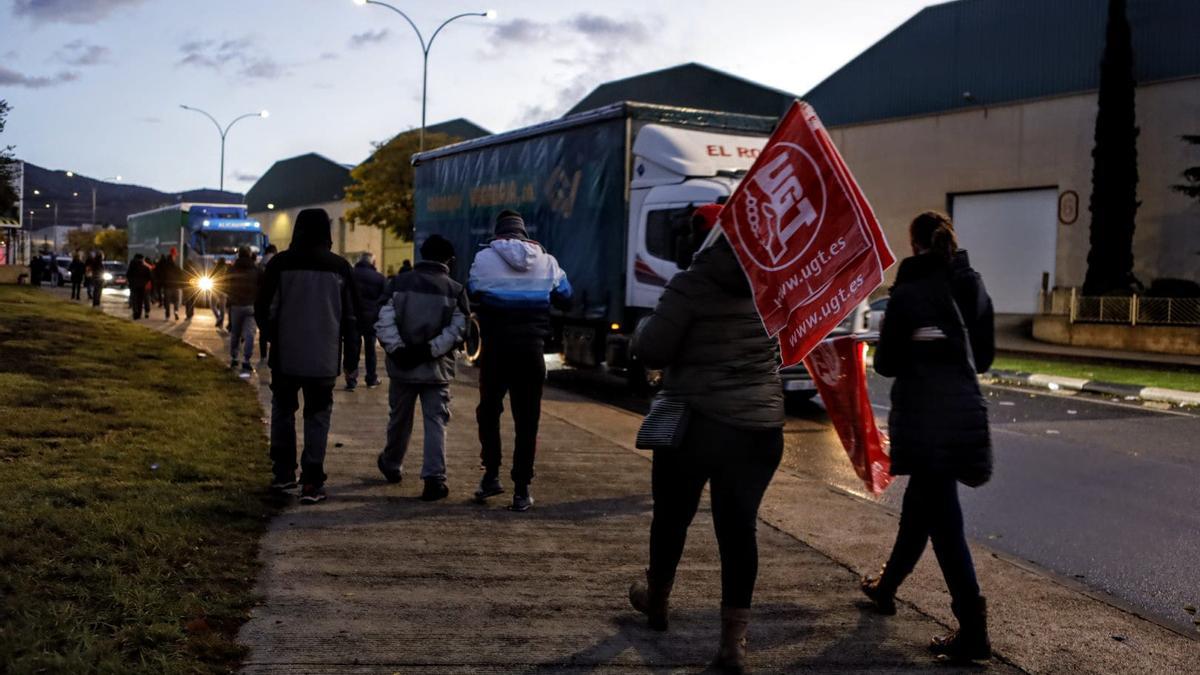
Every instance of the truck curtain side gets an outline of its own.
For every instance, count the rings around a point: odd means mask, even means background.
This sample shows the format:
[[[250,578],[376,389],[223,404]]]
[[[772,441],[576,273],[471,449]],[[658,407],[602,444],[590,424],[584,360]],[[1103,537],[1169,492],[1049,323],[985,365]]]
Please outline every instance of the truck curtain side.
[[[518,143],[493,145],[417,163],[415,178],[416,246],[436,232],[454,243],[458,261],[454,276],[464,284],[476,251],[490,240],[496,215],[506,208],[521,212],[531,236],[556,257],[572,283],[576,296],[569,316],[600,321],[615,321],[624,297],[622,280],[626,215],[626,125],[622,117],[535,136]]]
[[[129,245],[128,250],[130,258],[139,253],[152,261],[167,253],[173,247],[180,247],[182,233],[186,224],[186,213],[176,208],[151,211],[129,216],[127,223]]]
[[[414,156],[415,243],[418,247],[430,234],[438,233],[453,242],[459,259],[453,276],[464,283],[476,252],[491,239],[495,217],[506,208],[522,213],[531,237],[545,246],[566,272],[576,293],[573,307],[564,315],[557,315],[556,325],[568,334],[564,352],[571,362],[587,366],[604,360],[609,330],[628,333],[642,309],[626,307],[629,261],[639,242],[631,242],[631,196],[634,146],[638,131],[652,124],[733,135],[768,137],[777,119],[629,102],[623,102],[546,123],[448,146]],[[674,179],[685,184],[689,177],[681,174]]]

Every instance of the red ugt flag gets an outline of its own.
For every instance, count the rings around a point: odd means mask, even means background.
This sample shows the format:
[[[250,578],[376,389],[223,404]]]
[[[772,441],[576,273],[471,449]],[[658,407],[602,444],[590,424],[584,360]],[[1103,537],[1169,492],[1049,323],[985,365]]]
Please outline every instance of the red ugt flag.
[[[799,362],[864,299],[883,282],[883,272],[895,262],[872,210],[810,105],[797,101],[787,114],[721,213],[720,223],[752,285],[757,309],[769,334],[779,337],[784,367]]]
[[[858,342],[851,336],[842,336],[820,342],[803,361],[811,374],[837,433],[858,476],[872,494],[880,494],[892,480],[886,437],[878,429],[868,395],[864,356],[865,344]]]

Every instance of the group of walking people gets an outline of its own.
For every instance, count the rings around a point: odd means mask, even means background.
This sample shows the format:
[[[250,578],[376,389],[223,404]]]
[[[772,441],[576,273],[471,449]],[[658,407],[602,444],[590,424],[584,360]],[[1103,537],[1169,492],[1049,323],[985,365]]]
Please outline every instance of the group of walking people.
[[[71,287],[71,300],[76,301],[82,300],[82,296],[85,292],[88,299],[96,307],[100,306],[100,301],[105,283],[104,253],[96,249],[85,256],[81,251],[76,250],[66,268],[67,278],[62,280],[60,284],[69,282]],[[52,281],[61,273],[55,262],[47,262],[41,255],[37,255],[30,261],[31,285],[40,286],[46,274],[46,266],[53,266]]]
[[[376,339],[385,351],[389,386],[389,419],[384,447],[377,457],[377,468],[388,483],[401,483],[417,405],[421,406],[424,431],[424,453],[421,473],[424,500],[435,501],[448,495],[444,434],[450,418],[450,384],[456,373],[455,353],[466,337],[471,300],[475,300],[483,348],[480,357],[480,403],[476,410],[483,475],[473,498],[480,503],[505,492],[500,476],[503,455],[499,421],[508,395],[516,429],[511,473],[513,511],[528,511],[534,503],[531,493],[544,377],[543,343],[550,335],[550,307],[566,307],[573,293],[566,275],[540,244],[530,239],[521,214],[504,210],[496,220],[493,240],[476,254],[465,287],[450,276],[457,259],[452,242],[435,234],[421,242],[419,263],[387,280],[376,271],[370,254],[363,255],[354,267],[333,252],[329,216],[323,209],[307,209],[298,213],[290,245],[265,267],[253,309],[258,326],[269,343],[272,398],[271,430],[272,490],[301,488],[300,503],[313,504],[326,500],[324,464],[336,381],[344,375],[348,391],[357,388],[359,354],[366,353],[366,386],[379,385],[374,360]],[[297,459],[295,419],[301,393],[304,398],[302,451]]]
[[[301,488],[300,503],[314,504],[326,499],[324,465],[336,380],[344,374],[347,390],[356,388],[359,351],[373,352],[376,339],[386,352],[390,417],[377,468],[389,483],[400,483],[418,402],[424,422],[423,500],[447,497],[445,442],[457,348],[464,339],[473,304],[482,342],[476,415],[483,476],[473,497],[480,502],[503,493],[500,419],[508,395],[516,432],[510,475],[514,512],[530,509],[544,372],[543,346],[550,333],[550,308],[570,303],[572,287],[555,259],[530,237],[520,213],[505,211],[496,218],[492,239],[475,254],[465,287],[450,276],[457,259],[451,242],[435,234],[424,240],[414,269],[385,280],[366,255],[354,267],[333,253],[328,214],[317,208],[300,212],[290,246],[264,268],[255,295],[253,314],[270,345],[272,489]],[[743,673],[747,667],[747,635],[758,564],[756,529],[758,509],[783,455],[784,408],[777,343],[763,330],[748,282],[727,240],[711,234],[721,207],[712,205],[696,209],[681,268],[634,336],[633,351],[646,367],[665,371],[658,399],[683,404],[689,411],[678,447],[655,450],[652,471],[653,512],[647,570],[629,589],[629,602],[660,632],[669,629],[670,600],[688,531],[707,484],[721,563],[721,634],[714,665],[724,672]],[[965,537],[957,483],[975,487],[990,479],[992,463],[986,406],[975,376],[988,368],[994,355],[992,306],[981,279],[957,245],[951,220],[941,213],[918,214],[909,227],[912,255],[900,264],[876,351],[875,370],[894,379],[889,420],[892,474],[909,476],[896,543],[880,575],[862,579],[861,589],[877,613],[895,614],[897,591],[931,541],[950,592],[959,629],[930,643],[943,659],[960,662],[990,658],[987,613]],[[295,418],[303,392],[303,449],[298,459]],[[366,385],[380,383],[369,359]],[[239,304],[251,294],[236,292]]]

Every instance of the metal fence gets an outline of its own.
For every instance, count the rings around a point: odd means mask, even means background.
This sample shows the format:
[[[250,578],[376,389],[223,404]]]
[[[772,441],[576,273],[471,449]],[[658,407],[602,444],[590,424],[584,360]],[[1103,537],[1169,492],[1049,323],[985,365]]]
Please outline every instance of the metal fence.
[[[1082,296],[1076,288],[1055,290],[1041,295],[1039,304],[1042,314],[1068,316],[1071,323],[1104,323],[1138,325],[1200,326],[1200,298],[1170,298],[1133,296]]]

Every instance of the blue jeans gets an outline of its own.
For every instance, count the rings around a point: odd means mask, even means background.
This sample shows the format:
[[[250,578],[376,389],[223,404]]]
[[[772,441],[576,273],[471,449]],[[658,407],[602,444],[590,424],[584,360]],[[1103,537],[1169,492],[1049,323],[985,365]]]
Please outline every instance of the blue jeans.
[[[881,586],[892,593],[912,571],[923,553],[927,542],[932,541],[935,554],[954,603],[961,604],[974,601],[980,593],[972,558],[965,536],[963,518],[957,492],[957,481],[953,476],[919,473],[911,476],[903,499],[900,525],[895,544],[881,580]]]
[[[249,364],[254,351],[255,327],[254,306],[232,306],[228,308],[230,324],[229,347],[231,359],[237,360],[238,349],[240,341],[243,352],[243,362]]]

